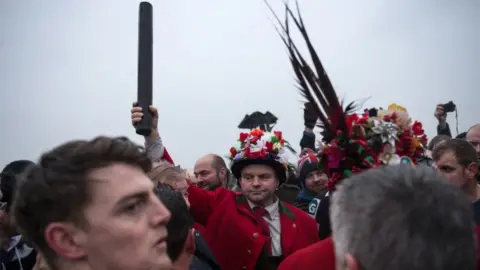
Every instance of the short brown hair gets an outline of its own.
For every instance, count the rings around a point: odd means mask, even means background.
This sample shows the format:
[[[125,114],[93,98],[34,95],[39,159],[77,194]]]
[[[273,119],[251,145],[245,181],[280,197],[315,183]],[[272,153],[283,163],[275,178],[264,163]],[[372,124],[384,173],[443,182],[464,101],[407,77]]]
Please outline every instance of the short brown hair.
[[[434,161],[438,161],[446,152],[453,152],[457,160],[460,165],[465,167],[473,163],[477,163],[477,154],[475,148],[468,142],[464,140],[460,139],[449,139],[435,146],[432,153],[432,157]]]
[[[155,185],[162,184],[167,184],[172,186],[175,181],[187,180],[186,179],[186,172],[182,169],[179,167],[169,164],[162,164],[152,169],[148,174],[149,178],[153,181],[154,181]]]
[[[42,253],[49,264],[53,266],[53,260],[56,256],[54,252],[48,245],[45,239],[44,232],[47,226],[53,222],[71,222],[84,228],[88,225],[82,214],[83,210],[90,201],[89,183],[88,179],[89,175],[93,170],[107,167],[115,163],[124,163],[141,168],[145,173],[151,169],[151,164],[143,148],[124,138],[111,138],[101,136],[88,141],[80,140],[67,142],[42,155],[37,165],[33,166],[26,174],[23,182],[19,185],[17,195],[13,207],[14,218],[21,233]]]

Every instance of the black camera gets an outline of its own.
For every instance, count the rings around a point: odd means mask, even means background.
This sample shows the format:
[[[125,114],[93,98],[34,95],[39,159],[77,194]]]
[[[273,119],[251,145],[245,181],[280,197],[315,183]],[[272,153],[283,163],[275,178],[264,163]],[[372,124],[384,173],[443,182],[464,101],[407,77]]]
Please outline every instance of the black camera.
[[[456,106],[454,102],[453,104],[453,101],[451,101],[447,103],[442,105],[443,107],[445,115],[447,113],[455,112],[454,111],[456,110]]]

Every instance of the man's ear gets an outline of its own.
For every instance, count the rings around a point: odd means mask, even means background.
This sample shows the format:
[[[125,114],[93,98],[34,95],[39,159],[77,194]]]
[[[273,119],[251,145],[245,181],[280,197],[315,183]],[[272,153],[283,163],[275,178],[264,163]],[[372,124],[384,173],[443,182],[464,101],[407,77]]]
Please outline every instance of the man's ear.
[[[46,241],[49,247],[58,255],[67,259],[79,259],[86,256],[85,246],[87,238],[86,232],[72,224],[59,222],[50,223],[46,228],[44,235]]]
[[[218,172],[220,179],[224,180],[225,182],[227,181],[226,177],[227,173],[226,172],[226,168],[221,168]]]
[[[475,178],[478,173],[478,167],[479,167],[477,163],[470,163],[466,168],[466,174],[469,179]]]

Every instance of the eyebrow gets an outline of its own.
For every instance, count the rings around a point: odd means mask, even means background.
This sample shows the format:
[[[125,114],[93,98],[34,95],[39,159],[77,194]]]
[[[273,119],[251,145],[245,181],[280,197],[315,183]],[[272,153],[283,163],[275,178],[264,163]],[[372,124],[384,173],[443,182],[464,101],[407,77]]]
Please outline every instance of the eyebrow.
[[[115,204],[116,205],[120,205],[124,204],[128,201],[134,199],[144,199],[149,197],[149,193],[150,192],[142,190],[144,191],[138,191],[134,193],[129,194],[119,199]]]

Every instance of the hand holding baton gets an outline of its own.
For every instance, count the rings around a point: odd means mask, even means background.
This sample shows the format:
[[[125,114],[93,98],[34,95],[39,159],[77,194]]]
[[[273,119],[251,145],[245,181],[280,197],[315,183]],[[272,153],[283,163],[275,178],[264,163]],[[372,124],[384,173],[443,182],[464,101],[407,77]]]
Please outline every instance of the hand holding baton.
[[[136,133],[145,136],[149,136],[152,131],[152,114],[149,109],[149,107],[152,103],[153,96],[152,92],[153,76],[153,19],[152,21],[153,13],[153,8],[151,3],[147,2],[141,2],[139,6],[139,25],[138,48],[138,75],[137,94],[138,106],[143,108],[143,117],[141,121],[136,124]]]

